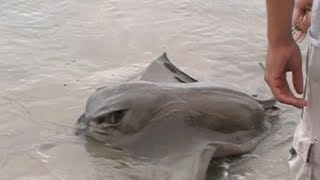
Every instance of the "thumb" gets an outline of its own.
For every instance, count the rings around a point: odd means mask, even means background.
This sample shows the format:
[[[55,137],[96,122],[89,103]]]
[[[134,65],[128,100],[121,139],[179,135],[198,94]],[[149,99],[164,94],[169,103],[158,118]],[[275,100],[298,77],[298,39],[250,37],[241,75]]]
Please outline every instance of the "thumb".
[[[292,78],[294,87],[297,93],[302,94],[303,92],[303,80],[302,69],[301,65],[299,66],[292,71]]]
[[[303,9],[299,8],[296,7],[294,10],[292,18],[292,25],[295,26],[296,26],[302,21],[303,17],[304,14]]]

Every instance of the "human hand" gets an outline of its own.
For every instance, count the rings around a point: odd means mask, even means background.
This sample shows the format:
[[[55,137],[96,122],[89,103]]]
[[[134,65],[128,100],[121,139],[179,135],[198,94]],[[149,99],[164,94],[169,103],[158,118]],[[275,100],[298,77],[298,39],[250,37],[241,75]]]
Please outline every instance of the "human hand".
[[[313,0],[296,0],[295,3],[294,12],[293,10],[292,26],[293,24],[292,32],[296,41],[299,42],[303,41],[306,36],[308,30],[311,24],[310,22],[311,18],[311,9]]]
[[[293,84],[295,89],[298,94],[303,94],[303,87],[302,64],[301,55],[300,50],[293,38],[288,42],[282,43],[278,43],[275,45],[269,44],[268,48],[265,75],[265,79],[271,89],[273,94],[279,102],[295,106],[295,107],[300,108],[306,106],[307,102],[303,99],[295,97],[293,93],[290,89],[286,76],[287,72],[292,72],[292,76]]]

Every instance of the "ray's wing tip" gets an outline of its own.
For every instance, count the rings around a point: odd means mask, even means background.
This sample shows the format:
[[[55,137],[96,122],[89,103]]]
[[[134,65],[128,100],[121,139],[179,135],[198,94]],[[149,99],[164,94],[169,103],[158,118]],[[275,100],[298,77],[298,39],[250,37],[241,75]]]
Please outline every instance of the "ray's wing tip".
[[[168,58],[167,52],[163,52],[161,56],[159,56],[156,60],[163,62],[170,62],[170,60]]]

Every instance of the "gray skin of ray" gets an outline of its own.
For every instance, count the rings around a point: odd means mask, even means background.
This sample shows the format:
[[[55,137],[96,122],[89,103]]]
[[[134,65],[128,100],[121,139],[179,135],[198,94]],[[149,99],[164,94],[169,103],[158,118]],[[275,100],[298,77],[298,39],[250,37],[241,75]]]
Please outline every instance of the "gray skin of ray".
[[[273,105],[277,102],[272,98],[263,101],[248,95],[238,90],[233,89],[229,86],[207,82],[199,82],[174,66],[165,54],[152,62],[139,81],[121,83],[111,87],[103,87],[96,90],[88,100],[84,114],[80,117],[77,123],[77,133],[86,135],[100,141],[121,149],[135,156],[147,159],[151,162],[168,168],[168,176],[164,179],[173,180],[179,179],[188,180],[205,180],[210,159],[244,154],[249,152],[267,135],[271,125],[268,121],[266,110],[279,111]]]

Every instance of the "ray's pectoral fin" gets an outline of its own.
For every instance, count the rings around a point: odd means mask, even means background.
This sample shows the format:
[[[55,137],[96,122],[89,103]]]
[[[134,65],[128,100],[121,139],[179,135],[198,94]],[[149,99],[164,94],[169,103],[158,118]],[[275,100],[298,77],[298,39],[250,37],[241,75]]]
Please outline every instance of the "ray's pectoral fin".
[[[148,67],[142,76],[141,79],[142,80],[154,82],[174,82],[187,83],[198,82],[197,80],[180,70],[169,60],[165,52],[164,54],[152,62]]]
[[[251,140],[246,143],[241,144],[225,143],[220,142],[212,143],[203,146],[203,145],[194,146],[188,151],[183,153],[178,156],[172,156],[164,161],[160,163],[170,168],[169,175],[169,180],[181,179],[188,180],[199,180],[216,179],[222,176],[224,168],[219,167],[219,164],[210,164],[220,158],[231,156],[235,156],[244,154],[249,152],[268,134],[265,134],[259,137],[258,137]],[[214,173],[208,172],[214,170]]]
[[[193,152],[189,154],[188,153],[182,154],[178,157],[171,157],[169,162],[161,162],[166,166],[167,166],[171,169],[168,176],[170,176],[166,179],[173,180],[179,179],[190,180],[205,180],[207,175],[207,171],[211,161],[213,155],[217,149],[217,147],[215,146],[210,145],[199,149],[198,151]]]

